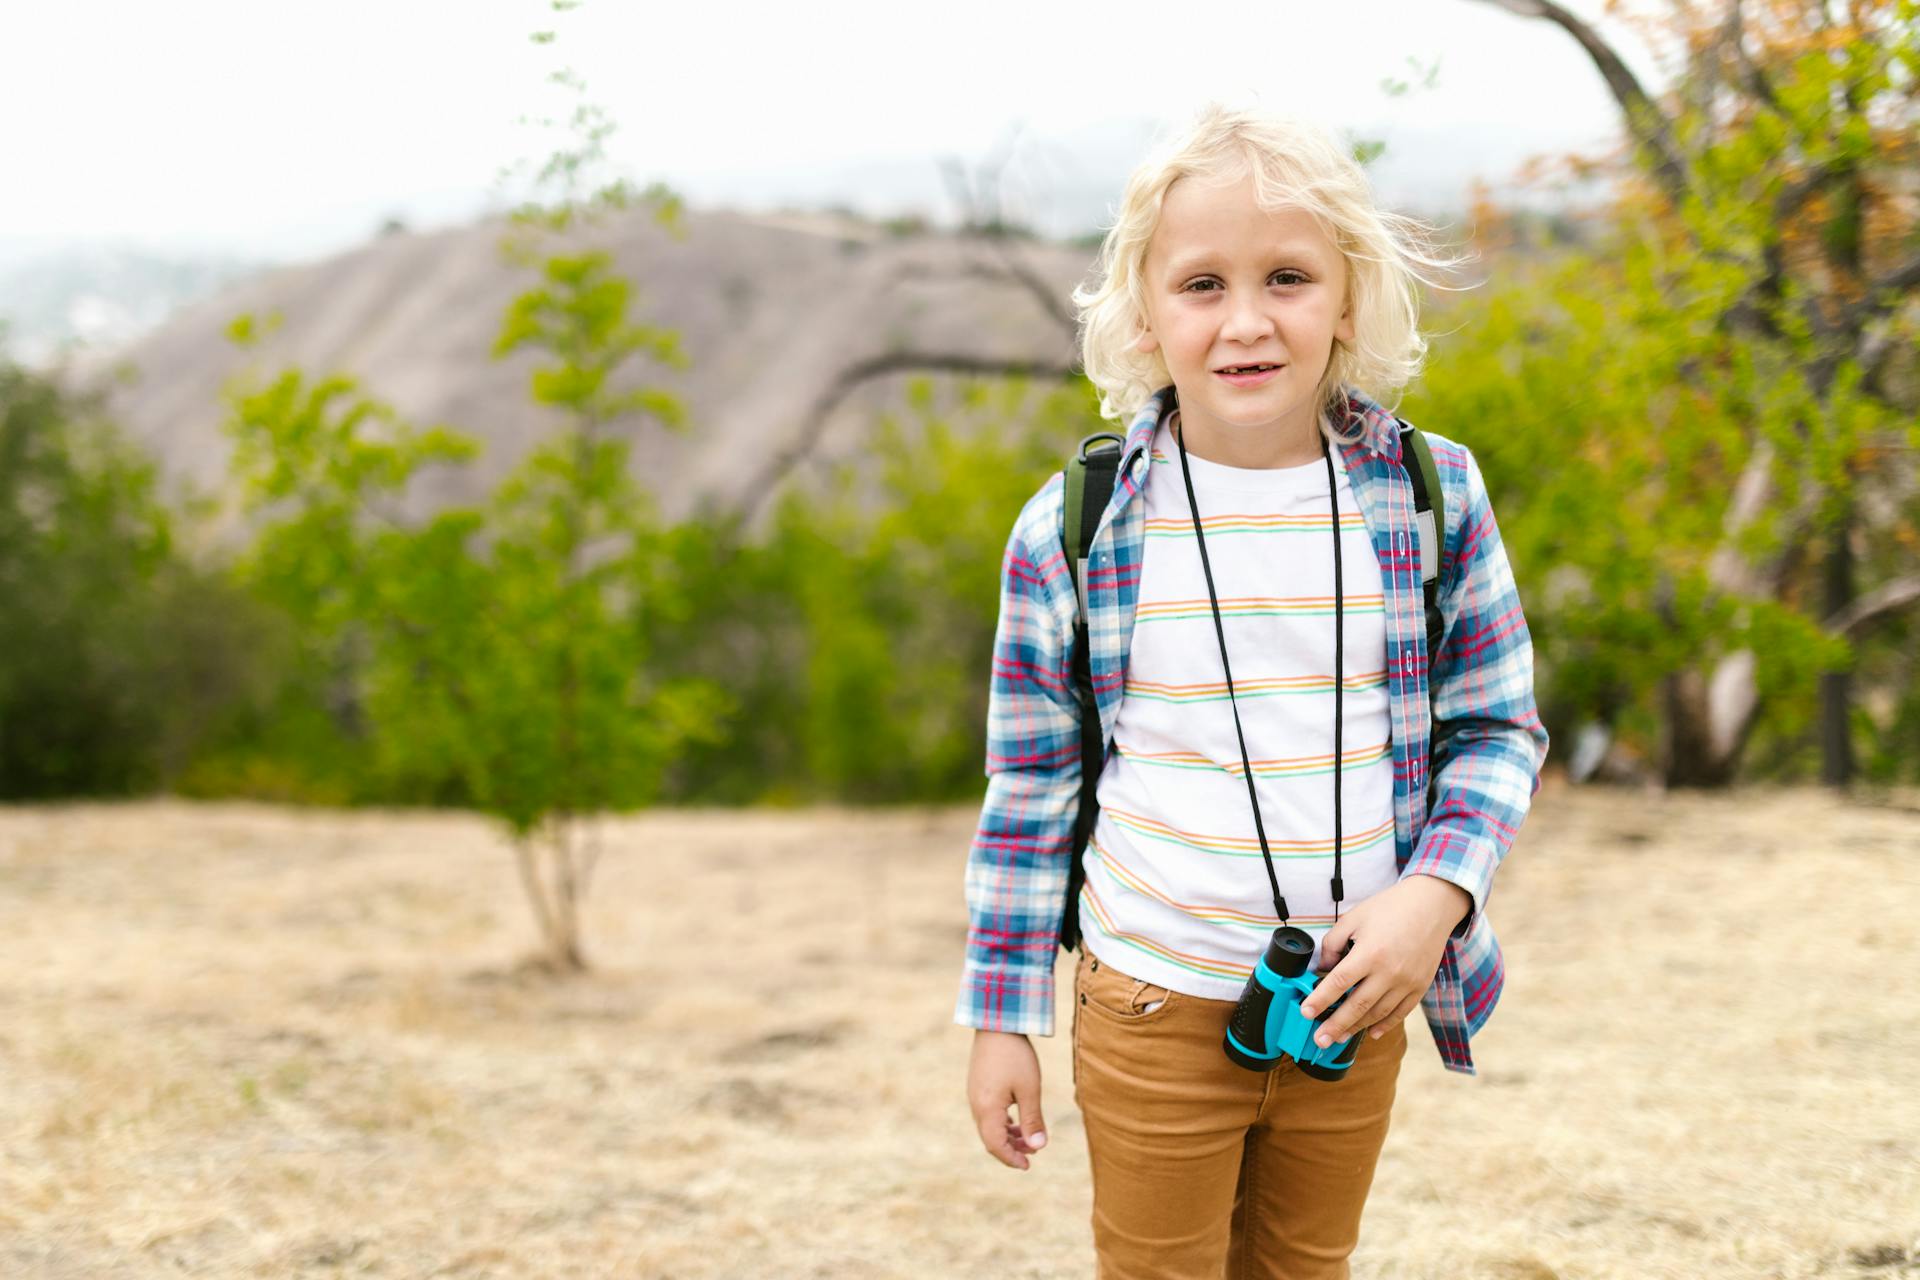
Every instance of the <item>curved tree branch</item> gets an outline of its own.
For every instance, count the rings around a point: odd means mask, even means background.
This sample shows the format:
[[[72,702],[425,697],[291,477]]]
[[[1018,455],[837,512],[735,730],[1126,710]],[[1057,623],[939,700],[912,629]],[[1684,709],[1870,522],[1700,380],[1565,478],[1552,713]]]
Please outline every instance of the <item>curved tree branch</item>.
[[[1620,105],[1633,138],[1655,155],[1654,174],[1674,206],[1681,206],[1692,184],[1690,171],[1673,140],[1671,120],[1648,94],[1622,58],[1588,23],[1551,0],[1479,0],[1520,16],[1546,19],[1569,33],[1585,50]]]
[[[1824,629],[1831,635],[1850,638],[1881,617],[1899,610],[1920,600],[1920,575],[1909,575],[1883,584],[1879,587],[1855,598],[1846,608],[1835,613],[1823,622]]]
[[[1000,260],[1006,273],[1038,302],[1044,312],[1072,336],[1077,331],[1077,320],[1057,294],[1017,252],[1015,237],[1007,232],[1014,226],[1006,211],[1004,175],[1014,155],[1022,125],[1016,125],[995,154],[970,170],[958,157],[944,157],[940,162],[941,173],[962,213],[963,230],[986,242]]]
[[[864,359],[844,368],[816,398],[802,422],[791,445],[770,455],[742,497],[741,514],[743,524],[750,524],[762,503],[779,481],[810,455],[829,416],[854,389],[869,380],[903,372],[928,372],[1038,378],[1066,381],[1081,375],[1078,363],[1012,360],[955,353],[898,351]]]
[[[1731,0],[1728,14],[1720,30],[1717,43],[1722,50],[1730,50],[1744,88],[1754,99],[1777,113],[1781,108],[1769,78],[1752,60],[1745,47],[1744,39],[1743,12],[1741,0]]]
[[[1018,252],[1009,238],[1001,236],[990,237],[1007,274],[1036,300],[1046,314],[1060,326],[1071,340],[1077,335],[1078,323],[1074,314],[1063,302],[1056,292]]]
[[[1846,309],[1841,320],[1841,330],[1850,335],[1859,335],[1866,325],[1902,305],[1906,300],[1904,292],[1920,286],[1920,254],[1916,256],[1867,283],[1863,296]]]

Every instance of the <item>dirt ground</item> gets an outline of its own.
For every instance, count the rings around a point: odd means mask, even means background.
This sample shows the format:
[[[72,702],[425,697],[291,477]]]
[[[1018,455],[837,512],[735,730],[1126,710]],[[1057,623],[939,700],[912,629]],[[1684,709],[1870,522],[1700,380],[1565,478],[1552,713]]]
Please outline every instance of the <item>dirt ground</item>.
[[[592,974],[562,983],[514,975],[533,931],[501,836],[477,817],[161,803],[0,810],[0,1277],[862,1277],[1091,1276],[1090,1183],[1069,1077],[1069,1010],[1039,1046],[1052,1145],[1022,1174],[981,1151],[962,1095],[970,1032],[951,1022],[965,928],[961,877],[974,811],[659,813],[611,823],[586,927]],[[1508,990],[1476,1047],[1478,1078],[1444,1072],[1419,1014],[1353,1271],[1362,1278],[1920,1276],[1920,809],[1840,803],[1814,790],[1698,798],[1548,784],[1488,908],[1508,951]]]

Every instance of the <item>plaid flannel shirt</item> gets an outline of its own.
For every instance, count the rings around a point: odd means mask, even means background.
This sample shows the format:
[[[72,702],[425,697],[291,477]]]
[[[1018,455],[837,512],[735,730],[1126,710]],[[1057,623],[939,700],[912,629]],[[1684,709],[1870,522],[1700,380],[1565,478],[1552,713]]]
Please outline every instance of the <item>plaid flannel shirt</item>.
[[[1503,954],[1485,912],[1493,878],[1530,806],[1549,744],[1534,703],[1531,639],[1479,468],[1466,446],[1427,432],[1444,495],[1447,536],[1439,599],[1446,626],[1434,669],[1431,705],[1414,495],[1400,461],[1396,419],[1371,400],[1349,387],[1349,411],[1363,427],[1359,443],[1340,445],[1385,585],[1396,859],[1401,875],[1435,875],[1467,890],[1472,907],[1451,933],[1422,1006],[1445,1068],[1475,1074],[1468,1042],[1490,1016],[1504,984]],[[964,874],[969,926],[955,1022],[984,1029],[1051,1036],[1055,1022],[1054,970],[1082,772],[1077,710],[1072,688],[1073,589],[1060,539],[1063,478],[1057,473],[1024,505],[1005,550],[990,692],[986,772],[990,782]],[[1148,479],[1147,448],[1172,388],[1162,388],[1133,416],[1113,494],[1089,549],[1085,587],[1093,682],[1104,738],[1110,744],[1123,686],[1144,548],[1144,503],[1134,501]]]

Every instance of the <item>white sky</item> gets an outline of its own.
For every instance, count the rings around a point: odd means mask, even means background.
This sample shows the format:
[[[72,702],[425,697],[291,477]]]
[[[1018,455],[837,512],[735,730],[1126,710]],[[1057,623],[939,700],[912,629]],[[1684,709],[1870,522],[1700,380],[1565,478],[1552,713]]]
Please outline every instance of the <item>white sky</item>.
[[[567,109],[579,99],[545,83],[547,72],[571,65],[620,127],[608,145],[617,170],[639,183],[663,178],[697,205],[845,202],[880,213],[912,205],[942,221],[954,216],[935,162],[942,155],[977,163],[1019,130],[1015,188],[1025,214],[1054,232],[1097,225],[1151,132],[1173,126],[1205,98],[1253,99],[1389,143],[1376,177],[1383,199],[1433,207],[1456,203],[1468,174],[1502,182],[1524,154],[1594,147],[1617,132],[1617,112],[1592,67],[1563,31],[1471,0],[1170,0],[769,3],[590,1],[576,13],[553,15],[544,0],[0,0],[0,248],[82,239],[275,256],[321,254],[362,239],[390,212],[423,227],[472,217],[504,164],[545,155],[563,136],[515,124],[516,116]],[[1385,76],[1413,77],[1408,58],[1439,63],[1437,86],[1394,99],[1378,87]],[[1611,22],[1602,26],[1646,78],[1652,61]],[[553,46],[532,45],[528,32],[558,29]],[[1573,0],[1574,11],[1595,16],[1600,0]]]

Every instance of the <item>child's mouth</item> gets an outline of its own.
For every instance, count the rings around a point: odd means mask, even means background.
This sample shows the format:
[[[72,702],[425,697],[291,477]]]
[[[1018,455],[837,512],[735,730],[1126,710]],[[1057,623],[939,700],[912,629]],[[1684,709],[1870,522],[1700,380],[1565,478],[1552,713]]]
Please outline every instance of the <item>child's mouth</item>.
[[[1284,366],[1270,365],[1250,367],[1231,367],[1226,369],[1216,370],[1216,374],[1232,385],[1241,386],[1249,386],[1256,385],[1270,379]]]

